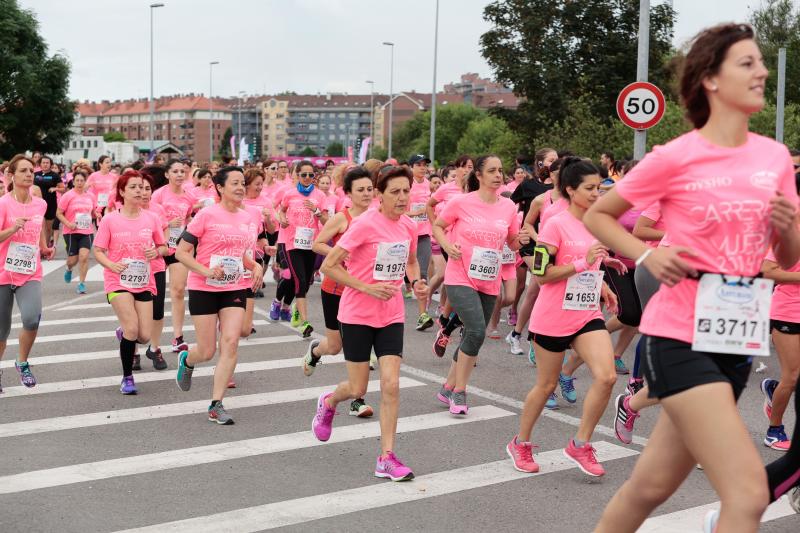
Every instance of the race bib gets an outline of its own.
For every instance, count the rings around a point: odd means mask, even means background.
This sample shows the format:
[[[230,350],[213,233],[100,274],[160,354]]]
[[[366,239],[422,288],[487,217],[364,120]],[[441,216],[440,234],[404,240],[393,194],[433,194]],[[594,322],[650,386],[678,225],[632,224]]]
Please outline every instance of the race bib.
[[[429,220],[426,209],[421,215],[417,215],[410,217],[414,220],[418,222],[425,222]],[[411,211],[416,211],[422,209],[426,207],[426,203],[415,203],[411,205]]]
[[[170,227],[169,229],[168,248],[172,249],[176,248],[178,241],[182,234],[185,228],[183,225],[178,227]]]
[[[504,244],[502,253],[501,264],[512,264],[516,263],[516,253],[509,248],[507,244]]]
[[[373,279],[380,281],[394,281],[403,279],[407,265],[410,247],[410,241],[401,241],[403,242],[385,243],[378,243],[375,265],[373,271]]]
[[[327,211],[329,219],[332,218],[335,214],[335,205],[331,204],[327,206]]]
[[[243,274],[242,275],[243,279],[251,279],[252,277],[252,273],[251,271],[244,268],[242,262],[242,270]],[[245,252],[255,263],[255,250],[251,248]]]
[[[232,257],[228,256],[212,255],[209,264],[209,268],[222,267],[224,274],[221,279],[215,279],[207,278],[206,283],[211,286],[215,286],[220,287],[235,284],[240,280],[244,272],[243,262],[241,258]]]
[[[312,228],[301,227],[297,227],[295,232],[294,243],[294,247],[297,249],[307,250],[311,250],[312,246],[314,231]]]
[[[90,213],[77,213],[75,219],[76,228],[79,230],[87,230],[91,228],[92,220]]]
[[[567,310],[586,311],[599,309],[602,285],[604,274],[602,271],[585,271],[570,276],[567,281],[564,297],[562,304],[562,309]]]
[[[215,202],[213,198],[204,198],[202,201],[203,207],[209,207],[213,205],[214,205]]]
[[[691,349],[698,351],[726,354],[753,356],[769,356],[770,322],[770,308],[774,281],[765,279],[706,273],[702,275],[698,285],[695,303],[694,335]]]
[[[109,194],[107,193],[98,193],[97,203],[99,207],[107,207],[109,203]]]
[[[125,258],[120,261],[128,266],[120,275],[120,284],[124,287],[130,289],[141,289],[148,286],[150,277],[150,268],[149,261],[138,259]]]
[[[469,277],[477,280],[488,281],[492,281],[496,280],[499,274],[501,254],[497,250],[475,246],[472,250],[472,254],[468,270]]]
[[[21,274],[30,275],[34,274],[37,268],[38,260],[38,246],[19,242],[11,241],[9,245],[5,262],[5,270],[9,272],[13,272]]]

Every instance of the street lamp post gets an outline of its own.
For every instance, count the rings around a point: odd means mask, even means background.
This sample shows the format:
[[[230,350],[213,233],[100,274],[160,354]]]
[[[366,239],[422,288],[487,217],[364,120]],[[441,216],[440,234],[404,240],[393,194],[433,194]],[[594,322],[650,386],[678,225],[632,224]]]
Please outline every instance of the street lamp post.
[[[242,137],[241,131],[242,127],[241,117],[243,102],[243,96],[245,93],[245,91],[239,91],[239,104],[238,115],[237,140],[238,143]]]
[[[368,80],[365,82],[371,85],[370,100],[370,143],[368,147],[367,159],[369,159],[371,155],[374,142],[373,132],[374,126],[374,81]]]
[[[165,4],[161,3],[150,4],[150,87],[149,110],[149,122],[150,152],[152,156],[154,149],[154,110],[155,106],[154,101],[154,38],[153,31],[154,9],[164,7]]]
[[[209,64],[209,130],[209,162],[213,161],[213,66],[219,64],[219,61],[211,61]]]
[[[393,122],[393,79],[394,47],[394,42],[383,42],[382,44],[390,47],[391,51],[390,62],[390,86],[389,115],[388,146],[387,157],[392,158],[392,144]]]
[[[438,31],[439,9],[439,0],[436,0],[435,19],[434,46],[433,69],[433,84],[431,110],[430,137],[430,142],[429,157],[433,162],[435,159],[435,145],[436,123],[436,90],[437,68],[438,42]]]

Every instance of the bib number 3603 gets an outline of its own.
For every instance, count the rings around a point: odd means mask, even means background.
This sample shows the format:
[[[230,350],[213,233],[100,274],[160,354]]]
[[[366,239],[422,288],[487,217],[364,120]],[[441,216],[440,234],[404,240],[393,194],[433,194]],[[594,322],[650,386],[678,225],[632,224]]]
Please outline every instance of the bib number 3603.
[[[704,274],[699,281],[695,303],[694,332],[692,350],[724,354],[754,356],[769,356],[770,308],[774,281],[766,279],[715,274]]]
[[[496,280],[499,274],[501,254],[497,250],[475,246],[472,250],[472,254],[468,268],[468,276],[474,279],[484,281],[492,281]]]
[[[564,297],[562,304],[562,309],[567,310],[584,311],[595,310],[599,309],[602,285],[604,274],[602,271],[586,271],[570,276],[567,281]]]

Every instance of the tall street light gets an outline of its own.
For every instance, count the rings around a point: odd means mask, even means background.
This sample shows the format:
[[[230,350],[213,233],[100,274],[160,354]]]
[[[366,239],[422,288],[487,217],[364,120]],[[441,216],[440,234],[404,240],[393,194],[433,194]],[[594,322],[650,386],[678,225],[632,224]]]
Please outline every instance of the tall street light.
[[[435,17],[434,47],[433,68],[433,84],[431,110],[430,137],[430,142],[429,157],[433,162],[435,159],[435,145],[436,123],[436,91],[437,69],[438,43],[438,36],[439,4],[439,0],[436,0]]]
[[[154,97],[154,38],[153,31],[154,9],[164,7],[165,3],[154,3],[150,5],[150,86],[149,109],[149,124],[150,150],[151,156],[154,151],[154,110],[155,108]]]
[[[209,162],[213,161],[213,66],[219,64],[219,61],[211,61],[209,64],[209,130]]]
[[[238,96],[239,94],[239,106],[238,115],[237,140],[239,143],[242,136],[241,132],[242,126],[242,121],[241,123],[242,116],[243,96],[246,94],[245,91],[239,91]]]
[[[390,84],[389,117],[388,146],[387,157],[392,158],[392,144],[393,122],[393,79],[394,47],[395,46],[393,42],[383,42],[382,44],[390,47],[391,51],[390,68]]]
[[[371,155],[374,142],[373,132],[374,126],[374,84],[375,82],[371,80],[368,80],[365,82],[371,85],[370,98],[370,143],[368,147],[367,159],[369,159]]]

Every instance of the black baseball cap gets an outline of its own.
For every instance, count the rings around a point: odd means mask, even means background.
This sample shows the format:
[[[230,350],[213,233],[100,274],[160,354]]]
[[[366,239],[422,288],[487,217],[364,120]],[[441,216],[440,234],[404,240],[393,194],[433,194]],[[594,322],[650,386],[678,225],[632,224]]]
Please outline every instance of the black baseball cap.
[[[421,161],[423,161],[429,165],[432,161],[423,154],[415,154],[410,157],[408,161],[408,164],[412,166],[417,163]]]

